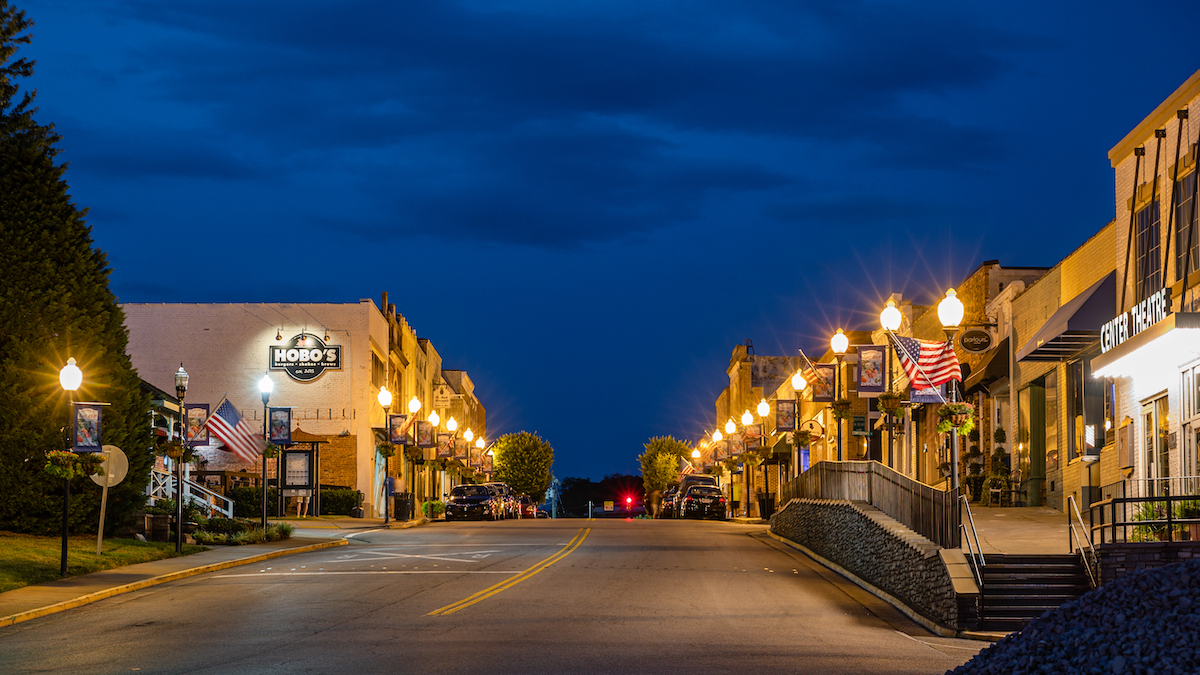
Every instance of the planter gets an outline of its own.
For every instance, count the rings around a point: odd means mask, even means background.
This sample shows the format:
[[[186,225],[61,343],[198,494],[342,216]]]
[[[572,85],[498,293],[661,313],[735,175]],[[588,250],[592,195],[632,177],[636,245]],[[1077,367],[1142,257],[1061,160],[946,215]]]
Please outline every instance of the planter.
[[[954,414],[947,417],[955,427],[961,427],[965,423],[969,416],[966,414]]]
[[[146,538],[151,541],[165,542],[170,540],[172,516],[165,514],[148,514],[145,516],[146,522]]]

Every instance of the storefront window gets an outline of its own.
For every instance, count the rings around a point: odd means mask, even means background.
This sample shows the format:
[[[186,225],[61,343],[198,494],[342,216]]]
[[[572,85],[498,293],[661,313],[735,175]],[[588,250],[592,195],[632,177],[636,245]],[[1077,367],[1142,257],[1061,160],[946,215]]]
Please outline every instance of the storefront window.
[[[1104,392],[1105,382],[1092,377],[1090,359],[1082,359],[1067,365],[1069,398],[1067,402],[1069,415],[1068,452],[1068,461],[1085,454],[1096,454],[1104,443],[1104,424],[1102,420],[1104,413]]]
[[[1176,270],[1176,279],[1182,279],[1185,262],[1189,265],[1188,273],[1193,273],[1200,269],[1200,230],[1197,226],[1197,214],[1192,211],[1193,197],[1196,175],[1194,171],[1174,183],[1175,207],[1175,222],[1178,223],[1176,249],[1177,253]],[[1188,249],[1190,243],[1190,260],[1186,260],[1189,256]],[[1191,227],[1187,227],[1190,220]]]

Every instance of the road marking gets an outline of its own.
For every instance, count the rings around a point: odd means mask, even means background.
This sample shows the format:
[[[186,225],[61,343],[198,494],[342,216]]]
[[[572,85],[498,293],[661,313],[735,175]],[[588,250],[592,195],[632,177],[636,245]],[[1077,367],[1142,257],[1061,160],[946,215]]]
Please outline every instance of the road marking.
[[[436,554],[416,554],[394,553],[370,550],[362,551],[358,554],[339,556],[330,562],[362,562],[372,560],[380,560],[408,558],[414,558],[436,560],[451,562],[462,562],[471,560],[463,560],[467,555],[472,560],[481,560],[501,551],[497,550],[484,550],[453,552]],[[366,554],[375,557],[367,558],[359,558],[359,554]]]
[[[340,575],[401,574],[520,574],[522,571],[512,570],[480,570],[476,571],[468,570],[361,570],[359,571],[331,571],[309,572],[268,572],[216,575],[212,578],[258,577],[267,576],[307,576]]]
[[[444,616],[465,608],[477,603],[519,583],[535,575],[559,560],[564,558],[580,546],[590,532],[590,528],[581,528],[578,534],[561,549],[551,556],[510,578],[461,600],[428,613],[429,616],[439,615]]]

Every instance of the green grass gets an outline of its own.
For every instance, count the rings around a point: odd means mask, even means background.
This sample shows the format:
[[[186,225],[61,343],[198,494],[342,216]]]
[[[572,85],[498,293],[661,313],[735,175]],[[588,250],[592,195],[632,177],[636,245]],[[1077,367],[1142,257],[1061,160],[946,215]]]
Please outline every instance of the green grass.
[[[27,535],[0,531],[0,592],[7,591],[60,578],[61,538]],[[132,539],[106,538],[103,543],[103,555],[96,556],[96,536],[78,535],[68,539],[68,577],[176,556],[174,542],[143,542]],[[207,550],[206,547],[184,544],[184,555]]]

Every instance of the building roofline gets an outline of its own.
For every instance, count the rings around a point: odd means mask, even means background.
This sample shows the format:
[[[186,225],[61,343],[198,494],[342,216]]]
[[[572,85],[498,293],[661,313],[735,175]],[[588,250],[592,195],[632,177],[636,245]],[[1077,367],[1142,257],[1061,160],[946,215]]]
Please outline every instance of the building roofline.
[[[1116,168],[1119,162],[1131,155],[1134,148],[1152,136],[1154,130],[1164,126],[1186,102],[1200,93],[1200,70],[1198,70],[1182,84],[1109,151],[1108,155],[1112,168]]]

